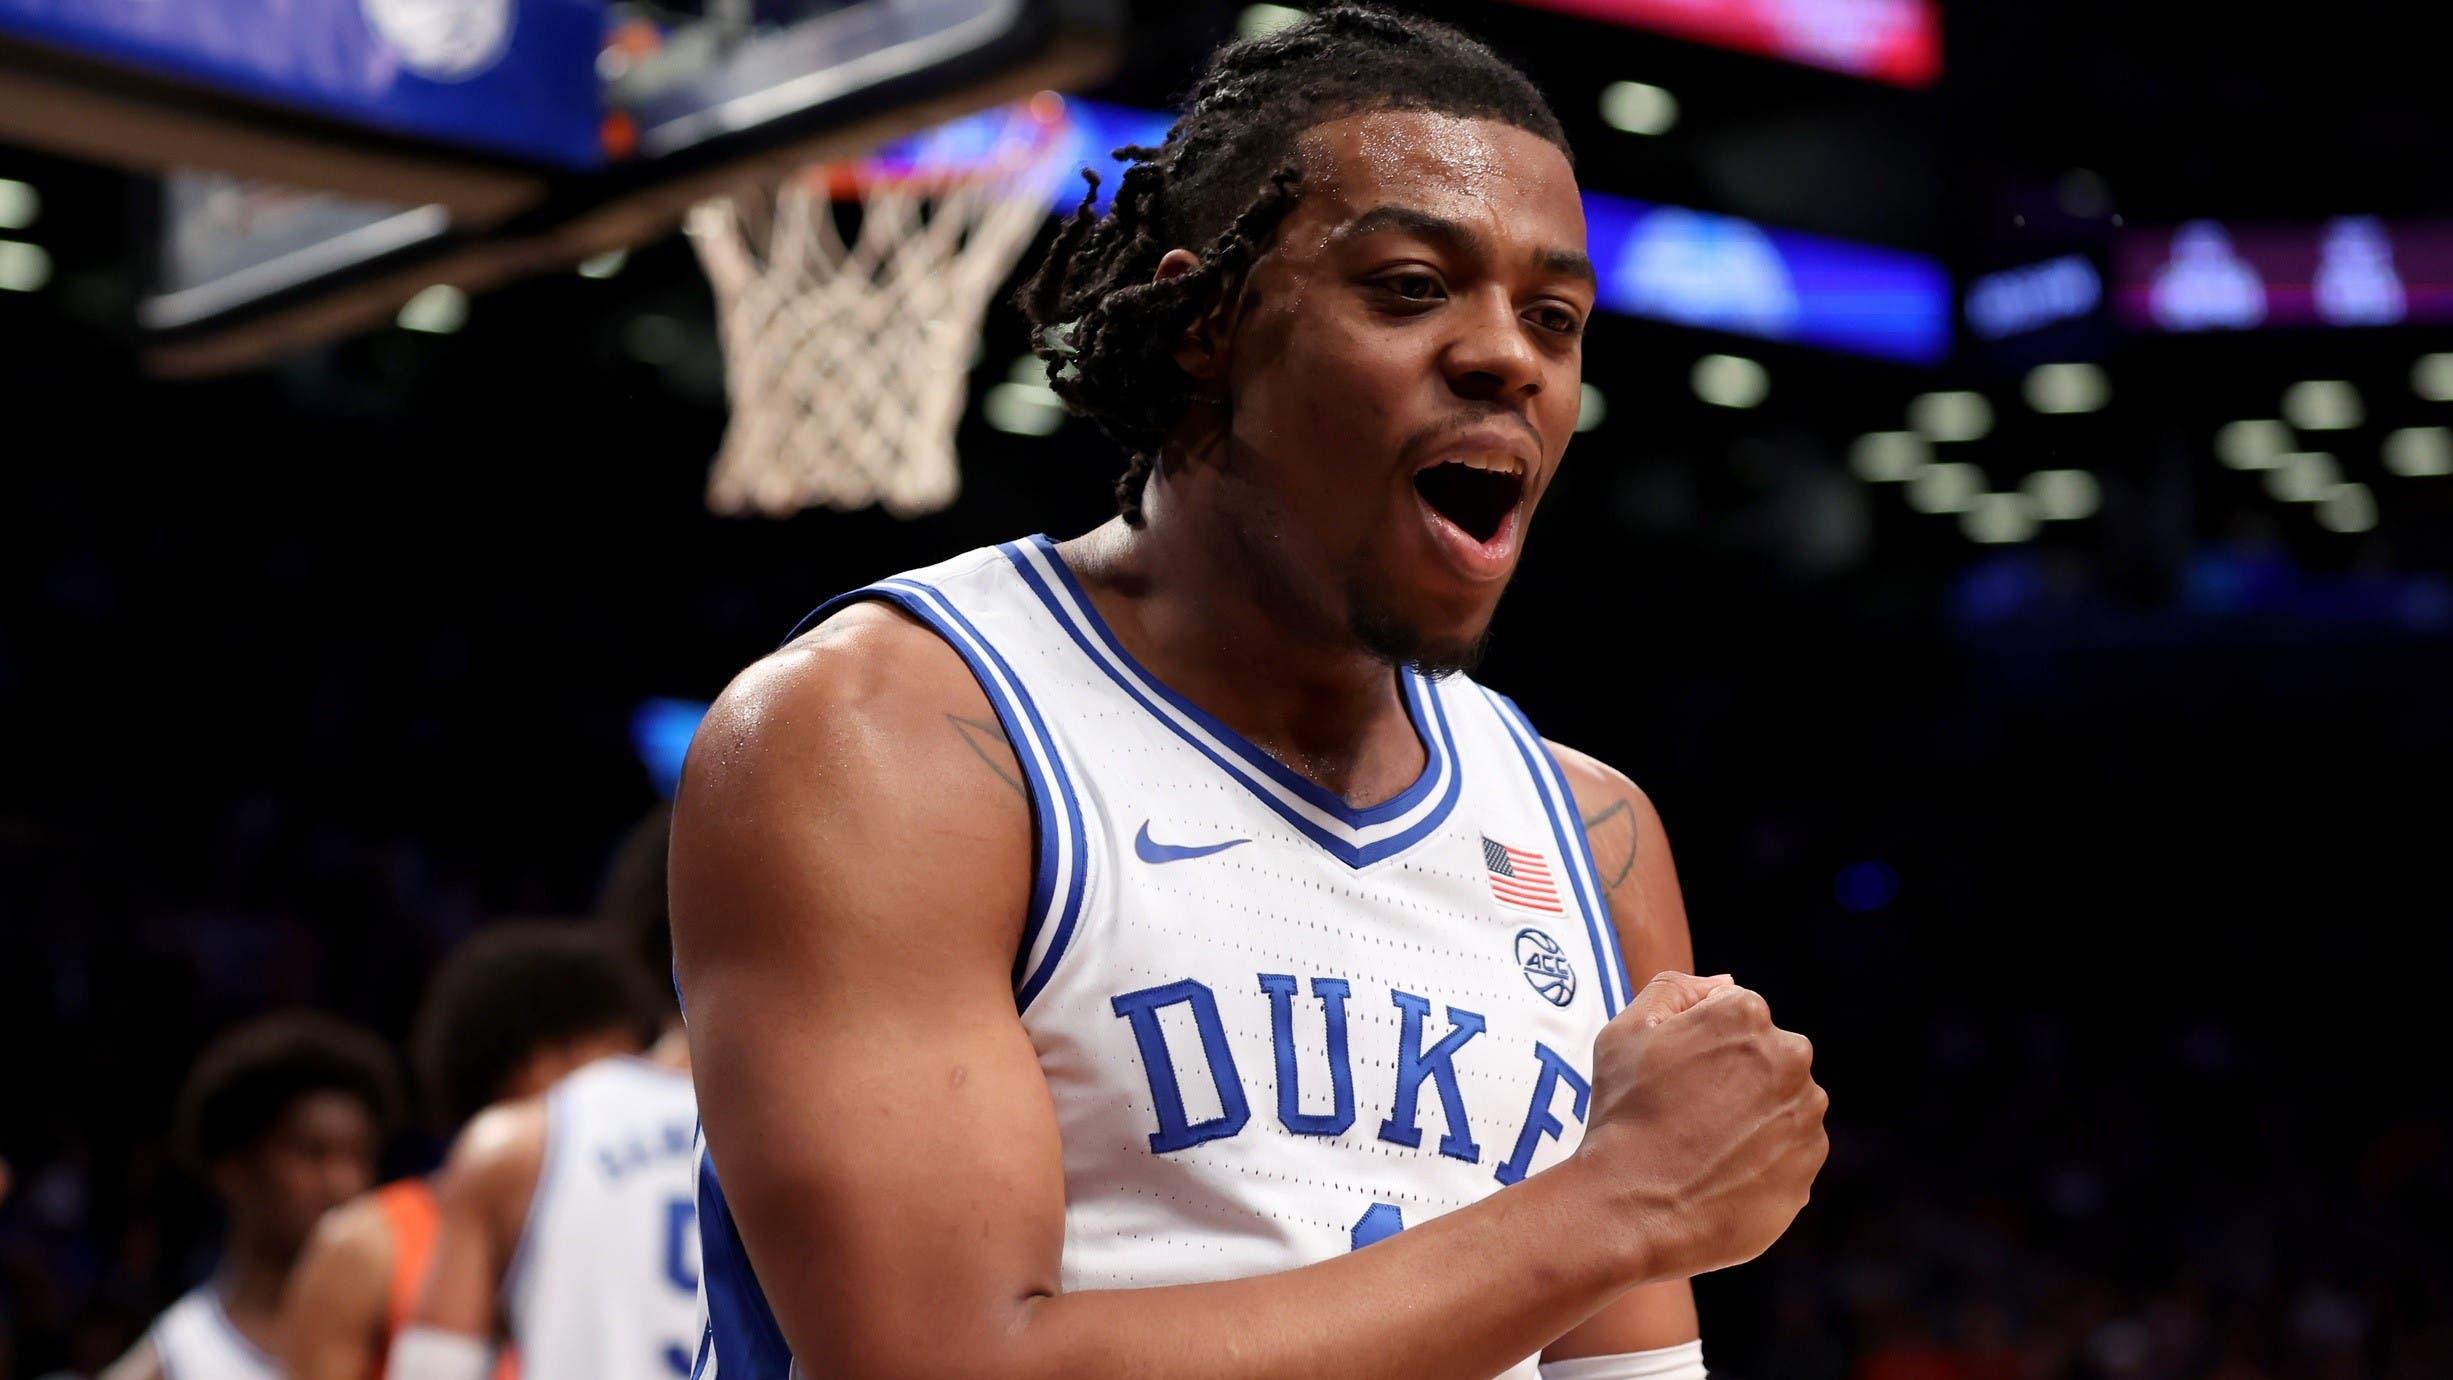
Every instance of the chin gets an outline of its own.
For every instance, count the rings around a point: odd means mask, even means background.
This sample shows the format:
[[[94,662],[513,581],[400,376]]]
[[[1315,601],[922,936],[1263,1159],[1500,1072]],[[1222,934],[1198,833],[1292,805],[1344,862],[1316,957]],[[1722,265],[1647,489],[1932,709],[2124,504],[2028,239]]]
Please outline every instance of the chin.
[[[1433,678],[1472,671],[1479,663],[1489,642],[1489,617],[1483,617],[1466,626],[1436,624],[1408,618],[1380,606],[1358,601],[1351,605],[1349,629],[1359,643],[1373,655],[1390,664],[1411,667]]]

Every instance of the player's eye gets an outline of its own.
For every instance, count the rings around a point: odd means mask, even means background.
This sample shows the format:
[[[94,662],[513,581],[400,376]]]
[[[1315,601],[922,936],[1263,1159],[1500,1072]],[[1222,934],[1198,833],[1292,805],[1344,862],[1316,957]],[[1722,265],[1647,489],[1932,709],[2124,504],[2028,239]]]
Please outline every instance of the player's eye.
[[[1399,299],[1410,302],[1435,302],[1442,294],[1442,287],[1436,276],[1423,271],[1405,271],[1384,276],[1377,280],[1377,285]]]
[[[1573,336],[1581,333],[1584,323],[1583,316],[1566,308],[1553,305],[1538,308],[1530,314],[1531,319],[1542,328],[1564,336]]]

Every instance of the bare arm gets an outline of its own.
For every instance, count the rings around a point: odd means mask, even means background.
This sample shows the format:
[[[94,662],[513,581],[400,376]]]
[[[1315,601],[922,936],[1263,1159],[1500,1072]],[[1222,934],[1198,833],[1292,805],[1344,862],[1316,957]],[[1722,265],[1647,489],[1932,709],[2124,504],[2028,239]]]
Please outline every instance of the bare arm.
[[[1605,1036],[1595,1103],[1613,1102],[1625,1133],[1587,1137],[1598,1149],[1369,1249],[1278,1275],[1179,1288],[1063,1293],[1058,1286],[1064,1214],[1061,1148],[1048,1087],[1014,1007],[1010,975],[1030,886],[1032,828],[1009,751],[986,763],[976,734],[960,726],[995,721],[957,656],[932,635],[887,609],[864,607],[750,670],[718,702],[698,734],[678,797],[671,868],[678,961],[709,1148],[761,1283],[804,1370],[830,1376],[1490,1377],[1648,1278],[1683,1276],[1755,1253],[1786,1223],[1819,1161],[1819,1113],[1795,1056],[1758,997],[1664,983]],[[1703,1078],[1753,1090],[1753,1100],[1672,1140],[1659,1102]],[[1744,1209],[1691,1213],[1693,1146],[1745,1164]],[[1604,1098],[1600,1083],[1642,1067],[1647,1098]]]
[[[387,1224],[372,1197],[361,1197],[324,1214],[285,1286],[276,1333],[285,1375],[291,1380],[364,1380],[375,1373],[382,1359],[394,1248]]]
[[[127,1353],[99,1374],[96,1380],[166,1380],[166,1375],[149,1334],[139,1340]]]
[[[1640,987],[1662,972],[1694,972],[1693,947],[1675,866],[1657,811],[1647,796],[1622,773],[1576,750],[1553,744],[1551,748],[1573,790],[1631,981]],[[1631,1353],[1669,1347],[1701,1337],[1691,1283],[1679,1278],[1633,1288],[1580,1327],[1544,1350],[1546,1360]]]
[[[542,1169],[548,1123],[541,1098],[494,1106],[471,1121],[458,1137],[435,1184],[437,1223],[432,1256],[405,1327],[433,1328],[493,1343],[503,1332],[497,1301]]]

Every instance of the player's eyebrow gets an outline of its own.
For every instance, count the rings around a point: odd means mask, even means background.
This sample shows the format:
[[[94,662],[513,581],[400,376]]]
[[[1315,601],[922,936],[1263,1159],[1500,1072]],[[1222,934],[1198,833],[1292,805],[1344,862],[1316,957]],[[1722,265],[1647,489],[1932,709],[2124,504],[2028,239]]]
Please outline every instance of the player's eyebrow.
[[[1474,254],[1483,247],[1479,234],[1463,223],[1416,208],[1398,204],[1384,204],[1368,210],[1336,231],[1332,239],[1340,244],[1384,231],[1399,231],[1441,244],[1463,254]],[[1595,282],[1598,278],[1589,256],[1579,249],[1552,248],[1535,251],[1534,262],[1544,272]]]

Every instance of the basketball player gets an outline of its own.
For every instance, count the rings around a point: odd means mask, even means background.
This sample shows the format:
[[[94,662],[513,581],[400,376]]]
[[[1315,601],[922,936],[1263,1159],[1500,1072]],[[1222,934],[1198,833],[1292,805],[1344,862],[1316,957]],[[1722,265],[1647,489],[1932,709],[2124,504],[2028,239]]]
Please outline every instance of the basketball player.
[[[1727,977],[1696,978],[1673,865],[1652,804],[1616,770],[1538,739],[1514,704],[1466,678],[1578,413],[1581,337],[1596,288],[1561,126],[1523,76],[1454,30],[1382,10],[1340,7],[1217,54],[1162,147],[1137,151],[1108,216],[1076,213],[1021,296],[1057,391],[1130,451],[1118,518],[1081,538],[987,548],[848,594],[724,692],[696,738],[675,809],[674,930],[705,1125],[700,1204],[709,1324],[701,1380],[893,1377],[1702,1377],[1705,1368],[1688,1278],[1760,1254],[1798,1212],[1827,1149],[1808,1045]]]
[[[579,1070],[543,1096],[494,1108],[476,1119],[459,1139],[437,1186],[439,1220],[433,1259],[420,1297],[390,1354],[393,1380],[481,1376],[500,1339],[515,1344],[525,1380],[676,1380],[687,1373],[697,1344],[698,1235],[693,1180],[696,1120],[686,1036],[668,995],[662,1036],[644,1058],[609,1058]],[[651,972],[670,975],[670,953],[663,873],[665,822],[660,812],[631,837],[599,910],[611,940]]]
[[[220,1197],[228,1212],[224,1254],[211,1279],[190,1291],[155,1321],[132,1351],[104,1373],[104,1380],[274,1380],[281,1372],[270,1351],[285,1278],[319,1216],[372,1183],[378,1150],[397,1112],[399,1094],[389,1055],[373,1036],[327,1017],[302,1013],[260,1017],[221,1036],[200,1054],[180,1095],[177,1138],[183,1155]]]
[[[458,1129],[494,1102],[535,1098],[576,1070],[605,1057],[641,1049],[657,991],[630,967],[626,952],[589,928],[567,923],[521,922],[488,928],[453,950],[431,980],[412,1032],[414,1059],[438,1125]],[[424,1176],[397,1181],[326,1214],[294,1274],[282,1306],[280,1346],[290,1380],[362,1380],[383,1374],[386,1351],[407,1320],[435,1251],[438,1222],[436,1190]],[[516,1370],[507,1364],[496,1372],[506,1378]]]

